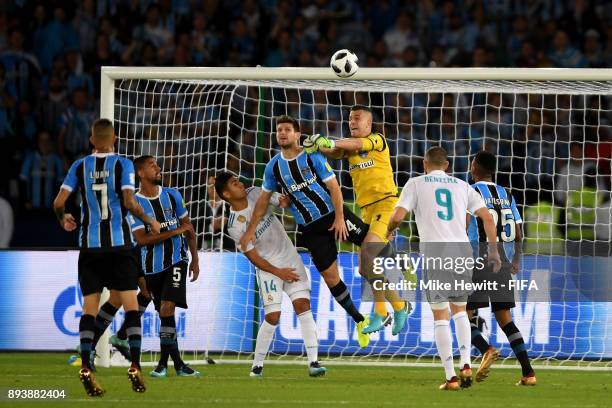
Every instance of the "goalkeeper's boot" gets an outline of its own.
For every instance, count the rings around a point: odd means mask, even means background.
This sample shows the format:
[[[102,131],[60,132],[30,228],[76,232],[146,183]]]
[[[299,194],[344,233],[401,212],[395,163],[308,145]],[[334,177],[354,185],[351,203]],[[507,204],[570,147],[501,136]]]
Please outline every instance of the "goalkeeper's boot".
[[[410,302],[405,301],[405,306],[398,311],[394,312],[393,320],[392,334],[395,335],[399,334],[403,328],[407,320],[408,316],[412,310],[412,306]]]
[[[481,382],[488,377],[490,370],[491,365],[499,358],[499,350],[491,346],[489,346],[488,350],[483,354],[481,363],[476,373],[476,381]]]
[[[369,318],[369,325],[362,330],[362,333],[367,334],[373,333],[379,331],[384,327],[392,323],[392,317],[389,313],[385,316],[381,316],[376,313],[372,313]]]
[[[168,376],[167,371],[167,367],[166,367],[162,365],[158,365],[154,370],[149,373],[149,376],[155,378],[165,378]]]
[[[363,321],[356,323],[356,329],[358,341],[360,347],[363,348],[367,347],[370,341],[370,338],[369,333],[363,333],[363,331],[369,324],[369,317],[366,316]]]
[[[472,384],[472,371],[471,367],[467,364],[466,363],[462,369],[461,369],[459,374],[460,386],[462,388],[469,388]]]
[[[128,340],[126,339],[121,339],[116,335],[112,335],[109,340],[109,342],[126,360],[131,361],[131,357]]]
[[[318,377],[323,376],[325,375],[327,370],[325,367],[321,366],[319,362],[315,361],[316,362],[311,362],[309,366],[309,376],[312,377]]]
[[[458,378],[454,376],[450,379],[452,380],[447,380],[442,384],[439,387],[440,390],[449,391],[456,391],[460,390],[460,386]]]
[[[190,368],[187,364],[183,364],[180,368],[176,370],[176,372],[177,376],[182,377],[200,377],[201,373],[197,370]]]
[[[250,373],[250,377],[261,378],[263,377],[263,366],[253,366]]]
[[[535,386],[537,382],[536,377],[534,372],[533,372],[528,375],[523,377],[518,381],[516,385],[521,386]]]
[[[143,375],[140,369],[135,367],[130,367],[127,373],[129,381],[130,380],[133,391],[140,393],[144,393],[146,390],[146,388]]]
[[[87,395],[92,397],[101,396],[104,394],[104,390],[102,388],[97,382],[94,373],[90,369],[86,368],[82,368],[79,372],[79,378],[85,389]]]

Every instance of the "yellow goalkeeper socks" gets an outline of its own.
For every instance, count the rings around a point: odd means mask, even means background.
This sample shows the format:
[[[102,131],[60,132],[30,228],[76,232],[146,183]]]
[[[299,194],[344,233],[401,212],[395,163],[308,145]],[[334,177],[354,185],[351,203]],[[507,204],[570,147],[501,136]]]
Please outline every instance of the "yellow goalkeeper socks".
[[[375,302],[374,307],[374,312],[380,316],[386,316],[388,313],[386,305],[386,302],[382,301],[384,302]]]
[[[395,312],[399,311],[405,307],[405,302],[403,301],[392,301],[394,302],[390,302]]]

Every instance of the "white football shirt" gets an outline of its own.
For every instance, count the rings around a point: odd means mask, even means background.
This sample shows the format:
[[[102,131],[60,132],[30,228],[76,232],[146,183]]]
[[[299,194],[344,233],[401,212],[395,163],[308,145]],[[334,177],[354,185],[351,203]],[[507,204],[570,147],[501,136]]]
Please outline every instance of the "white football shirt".
[[[249,243],[245,252],[247,252],[255,248],[260,256],[276,267],[292,267],[299,255],[295,247],[287,235],[285,230],[282,224],[272,212],[272,206],[269,206],[265,214],[259,223],[256,230],[255,237],[256,237],[255,244]],[[247,194],[248,206],[244,209],[240,211],[236,211],[230,210],[228,225],[228,232],[231,237],[237,244],[238,249],[242,250],[239,244],[239,240],[246,231],[247,227],[251,220],[253,211],[256,203],[262,191],[260,187],[252,187],[247,189]],[[272,205],[278,206],[279,202],[280,194],[273,192],[271,200]]]
[[[466,215],[473,213],[486,205],[481,196],[466,182],[458,178],[451,176],[440,170],[436,170],[426,175],[415,177],[409,180],[404,187],[400,196],[397,206],[415,212],[415,218],[421,242],[470,242],[466,230]]]

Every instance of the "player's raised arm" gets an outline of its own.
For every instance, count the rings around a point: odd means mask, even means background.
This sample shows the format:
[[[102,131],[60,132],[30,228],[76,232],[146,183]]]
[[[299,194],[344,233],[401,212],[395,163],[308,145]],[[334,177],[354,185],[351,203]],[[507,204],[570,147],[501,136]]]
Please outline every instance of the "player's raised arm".
[[[120,177],[123,203],[130,213],[139,219],[145,224],[149,225],[152,233],[159,234],[161,227],[158,221],[147,216],[142,208],[135,198],[134,196],[135,184],[135,172],[133,163],[129,160],[124,160],[118,163],[121,165],[121,175]]]
[[[134,191],[125,188],[122,192],[123,201],[124,205],[128,211],[143,222],[145,224],[149,225],[153,234],[159,234],[161,227],[158,221],[147,216],[142,208],[135,198],[134,195]]]
[[[272,192],[263,189],[257,201],[253,211],[251,220],[245,232],[242,236],[239,241],[241,247],[244,252],[247,248],[249,243],[254,242],[255,238],[255,233],[257,226],[261,220],[265,213],[270,202],[272,196]]]
[[[162,242],[172,237],[177,235],[193,233],[193,228],[190,223],[186,224],[181,223],[181,224],[177,229],[165,231],[157,234],[153,234],[147,233],[144,227],[144,224],[138,224],[134,227],[132,229],[133,234],[139,246],[145,246],[154,245]]]

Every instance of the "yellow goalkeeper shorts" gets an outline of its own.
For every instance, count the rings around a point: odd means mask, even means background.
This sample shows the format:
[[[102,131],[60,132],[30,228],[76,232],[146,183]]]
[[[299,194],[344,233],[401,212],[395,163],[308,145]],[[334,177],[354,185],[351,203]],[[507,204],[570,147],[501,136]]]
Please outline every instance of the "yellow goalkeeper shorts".
[[[397,196],[391,196],[362,208],[361,211],[362,220],[369,225],[368,231],[379,237],[383,242],[387,242],[387,235],[386,237],[388,223],[393,213],[398,200]]]

